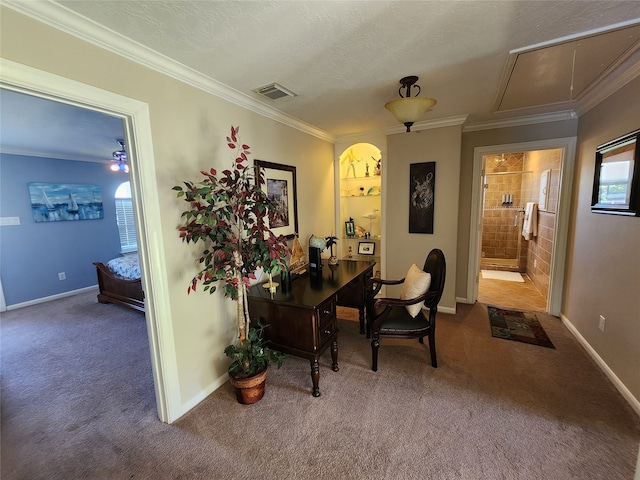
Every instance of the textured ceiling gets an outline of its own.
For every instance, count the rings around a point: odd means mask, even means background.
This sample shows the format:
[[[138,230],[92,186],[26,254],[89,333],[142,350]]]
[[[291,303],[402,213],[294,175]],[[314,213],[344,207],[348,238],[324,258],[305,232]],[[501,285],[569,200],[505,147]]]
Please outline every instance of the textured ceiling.
[[[77,22],[94,22],[111,30],[113,37],[123,36],[228,87],[296,118],[334,137],[338,137],[374,129],[387,129],[399,126],[383,104],[397,97],[398,81],[402,76],[417,75],[424,95],[436,98],[439,103],[424,116],[426,121],[467,116],[467,124],[502,121],[510,118],[572,110],[579,106],[577,100],[554,101],[552,105],[541,105],[545,98],[557,98],[556,91],[541,92],[540,88],[565,88],[566,60],[545,66],[545,82],[522,81],[509,94],[509,101],[517,107],[496,111],[495,106],[509,84],[510,53],[561,39],[566,39],[640,21],[640,3],[636,1],[354,1],[100,1],[64,0],[52,3],[63,7],[65,15]],[[295,93],[296,97],[275,102],[260,97],[252,90],[275,81]],[[632,56],[608,77],[597,79],[606,81],[639,62],[636,38],[624,53]],[[16,1],[7,0],[8,7],[18,9]],[[578,71],[593,75],[591,68]],[[590,66],[588,53],[582,60]],[[602,63],[599,56],[593,62]]]

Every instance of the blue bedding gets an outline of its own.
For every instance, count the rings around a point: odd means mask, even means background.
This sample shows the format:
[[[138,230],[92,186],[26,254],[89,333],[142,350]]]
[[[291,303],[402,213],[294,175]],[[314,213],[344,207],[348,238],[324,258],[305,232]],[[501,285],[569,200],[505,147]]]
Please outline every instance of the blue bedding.
[[[117,275],[128,280],[136,280],[141,278],[138,255],[136,254],[130,254],[110,260],[106,266]]]

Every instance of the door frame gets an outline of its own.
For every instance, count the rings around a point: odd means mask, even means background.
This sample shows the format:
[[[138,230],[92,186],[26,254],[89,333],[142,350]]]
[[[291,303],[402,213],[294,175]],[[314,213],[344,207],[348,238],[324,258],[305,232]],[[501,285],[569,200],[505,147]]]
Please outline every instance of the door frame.
[[[475,147],[474,152],[472,186],[472,201],[471,208],[469,258],[468,268],[467,293],[471,303],[477,302],[481,258],[482,206],[482,180],[483,158],[486,155],[553,149],[562,149],[563,153],[561,162],[558,205],[555,222],[555,235],[552,250],[550,281],[546,310],[550,314],[559,316],[561,312],[563,295],[566,254],[571,206],[571,198],[573,182],[576,150],[576,137],[564,137],[560,138],[518,143]]]
[[[143,289],[145,293],[145,313],[149,343],[158,417],[163,422],[170,423],[182,415],[182,409],[172,322],[170,311],[165,255],[161,235],[161,215],[159,207],[149,110],[148,104],[143,102],[12,61],[0,57],[0,86],[6,89],[112,115],[123,120],[130,167],[130,177],[135,214]]]

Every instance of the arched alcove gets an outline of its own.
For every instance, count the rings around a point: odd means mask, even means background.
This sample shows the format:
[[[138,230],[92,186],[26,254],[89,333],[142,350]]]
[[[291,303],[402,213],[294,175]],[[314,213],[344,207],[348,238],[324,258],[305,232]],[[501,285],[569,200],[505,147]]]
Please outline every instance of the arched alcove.
[[[341,259],[364,260],[374,260],[378,263],[373,272],[379,276],[382,268],[383,246],[382,190],[382,151],[374,145],[369,143],[354,143],[343,150],[338,158],[339,178],[337,186],[338,212],[338,224],[341,229],[336,236],[342,241],[339,250]]]

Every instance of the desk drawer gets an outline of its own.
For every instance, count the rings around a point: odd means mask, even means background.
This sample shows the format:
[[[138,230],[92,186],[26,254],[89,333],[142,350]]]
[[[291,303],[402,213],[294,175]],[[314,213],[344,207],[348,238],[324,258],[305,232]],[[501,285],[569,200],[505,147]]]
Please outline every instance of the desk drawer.
[[[321,348],[337,330],[337,322],[335,317],[331,318],[320,327],[318,334],[319,338],[318,345]]]
[[[328,300],[321,304],[318,308],[318,325],[321,327],[332,319],[336,318],[336,306],[335,297]]]
[[[337,327],[336,314],[336,309],[335,296],[322,304],[318,309],[318,348],[325,344],[334,333]]]

